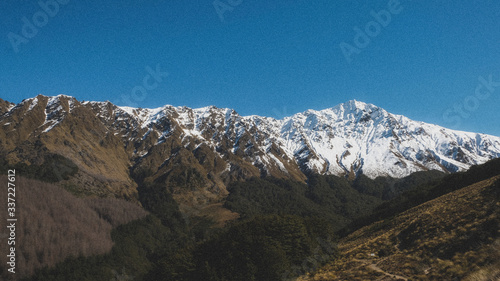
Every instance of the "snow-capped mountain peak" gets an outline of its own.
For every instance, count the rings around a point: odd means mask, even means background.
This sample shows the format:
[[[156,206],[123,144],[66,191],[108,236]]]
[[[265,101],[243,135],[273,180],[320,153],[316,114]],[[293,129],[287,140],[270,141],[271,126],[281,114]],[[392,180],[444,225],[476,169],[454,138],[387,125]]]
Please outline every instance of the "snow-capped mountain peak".
[[[119,138],[126,149],[133,147],[130,157],[134,162],[150,156],[155,147],[175,142],[187,153],[180,154],[178,149],[162,149],[163,159],[171,159],[175,155],[191,155],[204,164],[206,157],[198,153],[203,146],[204,155],[210,151],[213,155],[212,163],[225,162],[224,169],[212,167],[211,173],[240,173],[252,175],[257,171],[261,175],[288,176],[302,178],[309,173],[314,173],[355,176],[362,173],[372,178],[379,176],[403,177],[417,171],[432,169],[448,172],[460,171],[500,156],[500,137],[450,130],[439,126],[411,120],[401,115],[394,115],[375,105],[353,100],[322,110],[309,110],[278,120],[270,117],[252,116],[240,116],[235,110],[211,106],[195,109],[167,105],[154,109],[135,108],[115,105],[108,102],[79,102],[72,97],[60,95],[55,97],[40,96],[22,102],[0,117],[0,123],[13,124],[12,115],[16,112],[25,115],[38,114],[41,123],[36,125],[41,134],[50,134],[59,126],[64,126],[68,116],[75,114],[93,114],[106,130]],[[234,167],[246,167],[244,172]],[[6,130],[11,126],[0,126]],[[71,128],[78,126],[71,123]]]

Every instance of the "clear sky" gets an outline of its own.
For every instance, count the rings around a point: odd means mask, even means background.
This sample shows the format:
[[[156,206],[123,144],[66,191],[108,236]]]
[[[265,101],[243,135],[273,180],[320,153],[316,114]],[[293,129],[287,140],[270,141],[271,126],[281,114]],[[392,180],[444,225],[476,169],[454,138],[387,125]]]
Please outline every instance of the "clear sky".
[[[405,115],[412,119],[461,130],[481,132],[500,136],[500,0],[389,1],[323,0],[254,0],[146,1],[116,0],[97,1],[53,0],[31,1],[5,0],[0,4],[0,98],[15,102],[40,94],[49,95],[67,94],[82,100],[111,101],[117,104],[144,107],[158,107],[166,104],[199,107],[210,105],[233,108],[242,115],[255,114],[279,118],[310,109],[324,109],[352,99],[375,104],[393,113]]]

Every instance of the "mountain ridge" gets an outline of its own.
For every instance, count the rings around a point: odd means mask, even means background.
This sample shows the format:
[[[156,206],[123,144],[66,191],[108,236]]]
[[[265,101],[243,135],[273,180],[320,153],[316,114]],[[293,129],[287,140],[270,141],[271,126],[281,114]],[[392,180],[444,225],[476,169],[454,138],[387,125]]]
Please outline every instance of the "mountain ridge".
[[[370,141],[369,137],[375,136],[390,137],[390,133],[397,142],[408,133],[419,134],[428,134],[427,130],[438,130],[444,133],[445,138],[447,133],[454,133],[460,138],[466,137],[470,139],[475,138],[476,143],[465,144],[476,148],[486,138],[486,146],[492,145],[488,141],[489,137],[495,140],[495,146],[489,158],[476,161],[472,159],[473,164],[479,164],[493,158],[500,157],[500,147],[497,142],[500,138],[490,135],[450,130],[439,126],[411,120],[402,115],[392,114],[377,106],[353,100],[322,110],[309,110],[279,119],[254,115],[246,116],[241,116],[233,109],[210,106],[194,109],[183,106],[176,107],[168,105],[154,109],[123,107],[114,105],[109,102],[79,102],[71,96],[61,95],[48,98],[45,112],[44,133],[50,131],[62,117],[61,111],[70,113],[75,104],[94,107],[95,111],[99,117],[106,118],[104,111],[114,110],[121,111],[126,114],[114,113],[119,117],[129,117],[139,124],[141,129],[152,127],[164,118],[173,117],[180,121],[186,136],[199,137],[208,141],[207,136],[203,136],[202,131],[207,130],[202,123],[207,123],[212,126],[217,126],[219,122],[228,123],[232,121],[242,121],[250,128],[260,126],[259,130],[266,136],[272,137],[274,141],[281,142],[300,139],[307,143],[326,136],[315,134],[316,139],[301,138],[302,133],[315,133],[329,130],[334,133],[341,133],[340,138],[351,138],[358,142],[360,137],[365,137],[364,141]],[[327,148],[324,143],[318,143],[321,147],[313,146],[308,152],[321,154],[315,159],[321,163],[309,163],[308,168],[315,168],[316,172],[322,173],[320,166],[334,162],[339,162],[340,170],[336,167],[331,170],[325,169],[326,173],[337,174],[348,173],[352,165],[358,173],[363,160],[357,157],[358,162],[351,160],[344,164],[343,158],[351,158],[353,153],[349,148],[352,144],[348,142],[342,144],[347,147],[342,153],[336,152],[337,159],[325,156]],[[438,164],[445,164],[447,172],[452,172],[467,169],[470,161],[455,161],[459,155],[451,157],[440,157],[441,155],[425,155],[429,157],[440,158]],[[39,96],[24,101],[6,111],[7,114],[21,105],[30,102],[28,112],[37,106]],[[286,156],[293,158],[301,150],[291,145],[283,145],[289,150]],[[364,123],[374,123],[369,125],[383,127],[371,133],[368,125],[363,128]],[[239,132],[236,128],[234,151],[238,146]],[[68,103],[63,108],[58,102],[61,98],[66,99]],[[405,175],[397,175],[393,172],[387,175],[400,177]],[[399,134],[395,134],[395,129],[403,129]],[[376,177],[365,170],[364,173],[371,177]],[[339,130],[339,126],[348,127],[344,130]],[[214,120],[214,114],[218,116],[218,120]],[[460,155],[460,150],[452,152]],[[437,166],[425,167],[439,169]],[[330,128],[340,122],[336,128]],[[168,133],[167,127],[162,133]],[[403,158],[400,165],[405,165]],[[302,132],[296,129],[302,127]],[[404,153],[402,157],[409,158]],[[228,133],[228,126],[224,132]],[[333,138],[325,141],[337,140]],[[160,135],[158,142],[162,140]],[[343,159],[339,160],[339,154]],[[148,130],[147,135],[152,131]]]
[[[0,119],[0,152],[9,163],[42,164],[44,152],[59,154],[73,161],[80,169],[78,183],[86,182],[89,189],[96,184],[115,193],[133,196],[138,181],[147,180],[165,184],[174,194],[189,190],[202,193],[201,197],[216,201],[227,194],[226,185],[232,181],[269,176],[303,181],[312,173],[337,175],[353,178],[360,174],[373,178],[384,176],[402,178],[416,171],[435,170],[449,173],[466,170],[472,165],[481,164],[491,159],[500,157],[500,137],[452,130],[435,125],[411,120],[405,116],[392,114],[377,106],[354,100],[323,110],[310,110],[279,119],[254,115],[242,116],[232,109],[210,106],[194,109],[188,107],[167,105],[154,109],[124,107],[105,102],[78,101],[74,97],[63,95],[49,97],[40,95],[15,105],[7,102],[3,103]]]

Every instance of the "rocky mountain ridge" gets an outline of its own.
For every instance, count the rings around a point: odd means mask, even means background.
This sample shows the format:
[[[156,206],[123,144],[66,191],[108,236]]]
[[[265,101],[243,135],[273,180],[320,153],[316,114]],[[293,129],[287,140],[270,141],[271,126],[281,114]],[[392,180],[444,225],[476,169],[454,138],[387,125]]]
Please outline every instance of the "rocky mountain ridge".
[[[0,153],[10,163],[43,164],[43,154],[58,154],[70,159],[79,167],[78,183],[86,182],[86,187],[101,186],[113,192],[132,196],[138,181],[148,180],[167,185],[173,193],[200,192],[199,200],[216,199],[227,194],[226,186],[229,182],[257,176],[270,176],[303,180],[311,173],[329,174],[354,177],[361,173],[373,178],[380,176],[403,177],[417,171],[438,170],[445,172],[457,172],[500,156],[500,137],[450,130],[439,126],[411,120],[403,116],[392,114],[377,106],[353,100],[321,111],[311,110],[278,120],[270,117],[252,116],[240,116],[236,111],[212,106],[195,109],[167,105],[156,109],[121,107],[108,102],[81,102],[72,97],[63,95],[49,97],[40,95],[15,105],[2,101],[0,121]]]

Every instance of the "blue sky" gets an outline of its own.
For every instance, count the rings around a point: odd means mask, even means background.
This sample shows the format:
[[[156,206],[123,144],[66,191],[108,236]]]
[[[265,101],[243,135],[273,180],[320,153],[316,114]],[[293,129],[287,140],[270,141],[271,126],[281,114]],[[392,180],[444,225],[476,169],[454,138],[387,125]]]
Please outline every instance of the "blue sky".
[[[383,1],[329,0],[306,1],[290,0],[265,1],[259,0],[147,1],[118,0],[96,1],[52,0],[32,1],[4,0],[0,5],[0,98],[15,102],[41,94],[48,95],[67,94],[82,100],[109,100],[119,105],[157,107],[166,104],[200,107],[210,105],[233,108],[243,115],[255,114],[279,118],[309,109],[324,109],[352,99],[375,104],[393,113],[455,129],[480,132],[500,136],[500,1],[435,1],[387,0]]]

